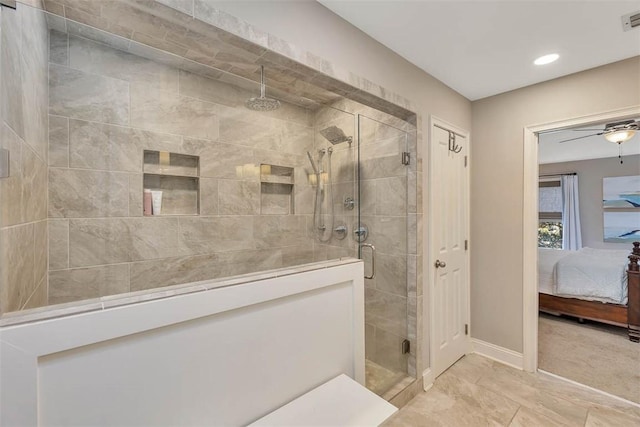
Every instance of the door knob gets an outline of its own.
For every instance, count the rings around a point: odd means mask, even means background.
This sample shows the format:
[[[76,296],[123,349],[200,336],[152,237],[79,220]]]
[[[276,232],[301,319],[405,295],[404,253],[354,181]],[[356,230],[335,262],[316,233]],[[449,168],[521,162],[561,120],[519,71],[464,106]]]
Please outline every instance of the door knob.
[[[438,260],[436,260],[435,265],[436,268],[442,268],[446,267],[446,262]]]

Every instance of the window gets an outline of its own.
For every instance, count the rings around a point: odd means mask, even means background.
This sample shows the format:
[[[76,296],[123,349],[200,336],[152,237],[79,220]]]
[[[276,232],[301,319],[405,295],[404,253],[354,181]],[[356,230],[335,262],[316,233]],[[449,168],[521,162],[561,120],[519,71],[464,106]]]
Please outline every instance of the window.
[[[562,193],[559,179],[552,180],[539,181],[539,216],[538,239],[538,247],[545,248],[562,249],[562,232],[563,228],[562,219]]]

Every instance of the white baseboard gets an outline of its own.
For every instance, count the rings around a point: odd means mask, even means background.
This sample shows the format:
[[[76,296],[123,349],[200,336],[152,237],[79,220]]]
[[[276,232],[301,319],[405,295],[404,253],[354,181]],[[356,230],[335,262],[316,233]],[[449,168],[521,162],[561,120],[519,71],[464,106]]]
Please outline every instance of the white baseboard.
[[[524,365],[523,360],[523,354],[480,340],[471,338],[471,341],[474,354],[475,353],[518,369],[523,370]]]
[[[426,391],[430,389],[433,385],[434,381],[432,369],[428,368],[423,372],[422,376],[423,378],[423,390]]]

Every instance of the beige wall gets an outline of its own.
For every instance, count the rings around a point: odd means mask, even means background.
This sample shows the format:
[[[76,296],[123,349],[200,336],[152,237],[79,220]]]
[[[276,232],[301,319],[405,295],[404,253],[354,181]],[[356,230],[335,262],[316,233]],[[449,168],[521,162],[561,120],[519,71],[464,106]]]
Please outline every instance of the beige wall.
[[[471,241],[472,254],[471,267],[471,320],[473,337],[521,353],[523,346],[522,318],[523,226],[523,130],[525,126],[573,118],[640,105],[640,56],[630,59],[477,101],[472,103],[473,124],[472,128],[473,152],[471,163],[472,226]]]
[[[627,176],[640,174],[640,155],[623,156],[623,165],[617,157],[546,164],[542,164],[539,168],[540,174],[549,174],[573,172],[577,173],[579,184],[580,217],[581,221],[582,243],[584,247],[619,249],[630,249],[631,245],[627,243],[604,243],[603,238],[603,209],[602,205],[603,193],[603,177]]]
[[[35,307],[46,304],[47,294],[47,242],[46,200],[47,194],[47,111],[48,99],[47,76],[47,30],[44,14],[29,7],[20,7],[16,10],[2,8],[0,17],[2,36],[0,42],[0,147],[10,151],[10,177],[0,179],[0,313]]]

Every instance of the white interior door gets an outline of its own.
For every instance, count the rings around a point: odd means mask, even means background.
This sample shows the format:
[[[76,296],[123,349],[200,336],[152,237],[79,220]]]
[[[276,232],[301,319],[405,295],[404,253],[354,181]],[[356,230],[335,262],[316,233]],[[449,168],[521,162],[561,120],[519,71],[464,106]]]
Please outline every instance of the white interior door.
[[[437,377],[467,352],[469,348],[468,322],[469,312],[468,246],[468,175],[466,163],[468,162],[468,138],[462,135],[462,131],[448,131],[449,127],[434,121],[431,131],[430,165],[431,211],[430,255],[431,271],[430,289],[431,301],[431,368],[433,372],[433,378]]]

